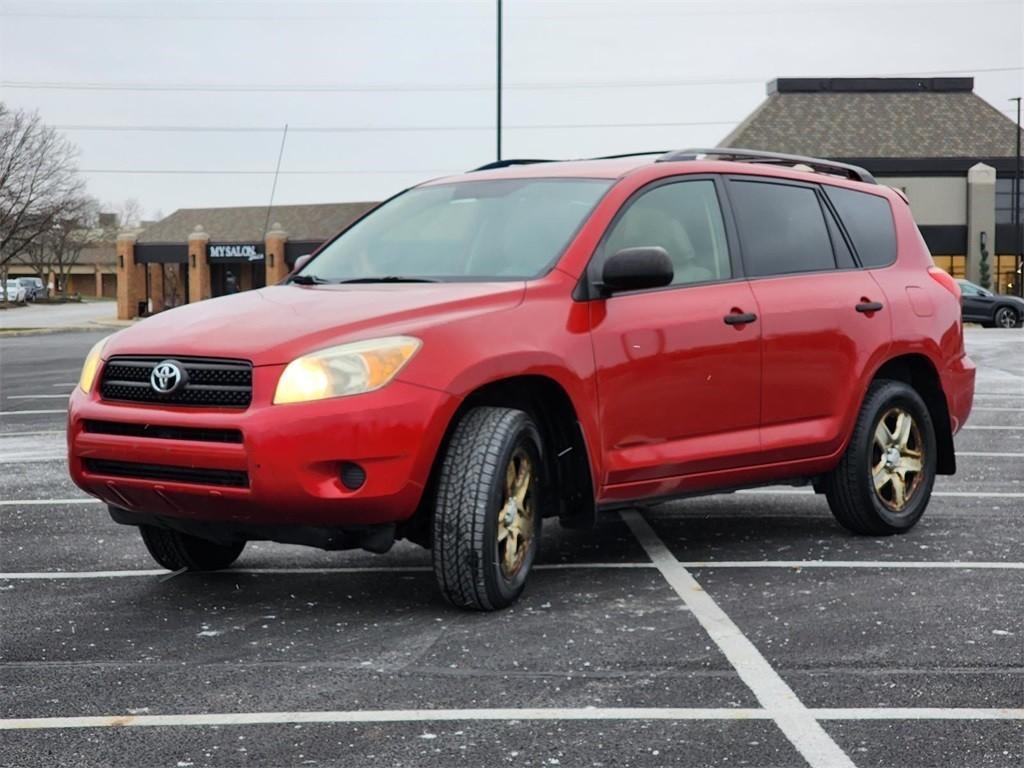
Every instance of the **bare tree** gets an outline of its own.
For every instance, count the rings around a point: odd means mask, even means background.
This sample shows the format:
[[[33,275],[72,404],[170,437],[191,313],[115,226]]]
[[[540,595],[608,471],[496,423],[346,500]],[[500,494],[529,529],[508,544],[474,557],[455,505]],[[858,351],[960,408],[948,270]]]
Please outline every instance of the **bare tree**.
[[[98,225],[99,205],[94,198],[83,195],[67,202],[61,216],[52,222],[51,227],[27,247],[18,257],[18,261],[30,265],[45,281],[49,272],[55,273],[57,283],[55,287],[61,296],[66,296],[70,273],[86,248],[104,239],[108,234]]]
[[[77,148],[52,128],[44,124],[38,114],[12,109],[0,101],[0,266],[4,266],[53,228],[56,222],[74,216],[84,195],[84,183],[78,175],[76,165]]]
[[[136,198],[128,198],[119,203],[110,201],[103,204],[103,210],[115,214],[117,221],[117,226],[122,229],[132,229],[139,226],[144,216],[144,211],[140,201]]]

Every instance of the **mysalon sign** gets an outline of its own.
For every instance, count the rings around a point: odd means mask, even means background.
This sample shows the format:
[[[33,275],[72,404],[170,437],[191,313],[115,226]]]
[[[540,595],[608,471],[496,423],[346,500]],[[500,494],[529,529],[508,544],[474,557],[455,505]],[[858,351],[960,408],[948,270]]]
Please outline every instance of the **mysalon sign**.
[[[240,260],[255,261],[264,260],[264,247],[262,243],[256,244],[210,244],[208,254],[209,260],[231,260],[236,261]]]

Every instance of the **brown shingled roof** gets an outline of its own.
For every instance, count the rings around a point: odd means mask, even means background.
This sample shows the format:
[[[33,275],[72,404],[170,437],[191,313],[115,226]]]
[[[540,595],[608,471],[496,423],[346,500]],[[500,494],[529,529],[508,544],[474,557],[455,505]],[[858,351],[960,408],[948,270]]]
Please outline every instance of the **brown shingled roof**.
[[[293,240],[326,240],[376,204],[372,202],[341,203],[304,205],[280,205],[272,207],[268,223],[266,206],[181,209],[142,230],[138,238],[139,243],[185,243],[197,225],[202,226],[213,242],[224,243],[240,242],[247,243],[263,241],[265,222],[269,227],[278,222]]]
[[[728,146],[834,158],[1011,157],[1015,152],[1015,123],[968,88],[951,90],[900,90],[882,78],[868,82],[861,89],[854,87],[855,81],[774,80],[769,86],[769,97],[719,144]],[[803,89],[805,83],[824,83],[821,90]],[[795,84],[790,91],[784,87],[787,83]],[[852,86],[844,91],[844,83]]]

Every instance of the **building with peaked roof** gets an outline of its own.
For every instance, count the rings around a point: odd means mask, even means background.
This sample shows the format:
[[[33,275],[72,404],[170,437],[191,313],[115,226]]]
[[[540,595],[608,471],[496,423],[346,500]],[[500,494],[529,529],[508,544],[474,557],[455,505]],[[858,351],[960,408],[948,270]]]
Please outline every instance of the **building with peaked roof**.
[[[126,318],[157,311],[188,302],[262,286],[283,279],[299,255],[310,253],[377,203],[370,202],[302,205],[259,206],[179,209],[158,222],[151,222],[137,232],[121,234],[117,244],[117,288],[119,317]]]
[[[6,265],[7,275],[12,278],[23,277],[39,277],[50,289],[52,296],[62,290],[68,296],[77,295],[90,298],[116,298],[116,254],[114,236],[111,232],[97,230],[95,240],[81,250],[74,262],[63,269],[64,275],[59,275],[56,265],[34,263],[31,259],[13,260]]]
[[[1011,219],[1018,129],[1012,120],[973,92],[973,78],[779,78],[768,83],[766,100],[721,141],[720,145],[823,157],[860,165],[872,172],[880,182],[901,189],[908,197],[917,222],[937,264],[956,276],[982,282],[986,263],[991,288],[1004,292],[1020,292],[1021,284],[1017,236]]]

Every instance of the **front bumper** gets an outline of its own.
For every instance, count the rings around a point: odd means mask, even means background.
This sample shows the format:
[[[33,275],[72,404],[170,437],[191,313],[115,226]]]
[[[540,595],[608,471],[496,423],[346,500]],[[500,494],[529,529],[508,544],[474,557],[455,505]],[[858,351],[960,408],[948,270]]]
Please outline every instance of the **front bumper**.
[[[299,404],[269,405],[282,366],[266,366],[253,369],[253,404],[245,409],[168,406],[102,401],[95,389],[89,395],[76,388],[69,403],[68,439],[70,476],[79,487],[111,505],[137,513],[214,522],[277,525],[353,526],[397,522],[408,519],[417,508],[445,431],[459,402],[447,393],[398,381],[372,393]],[[240,443],[133,436],[95,432],[94,422],[205,430],[240,430]],[[218,470],[247,477],[242,487],[209,484],[201,480],[127,477],[111,462],[148,468],[159,467],[164,474],[180,475],[179,467],[215,475]],[[343,484],[340,474],[343,462],[357,463],[365,472],[365,483],[354,491]]]

